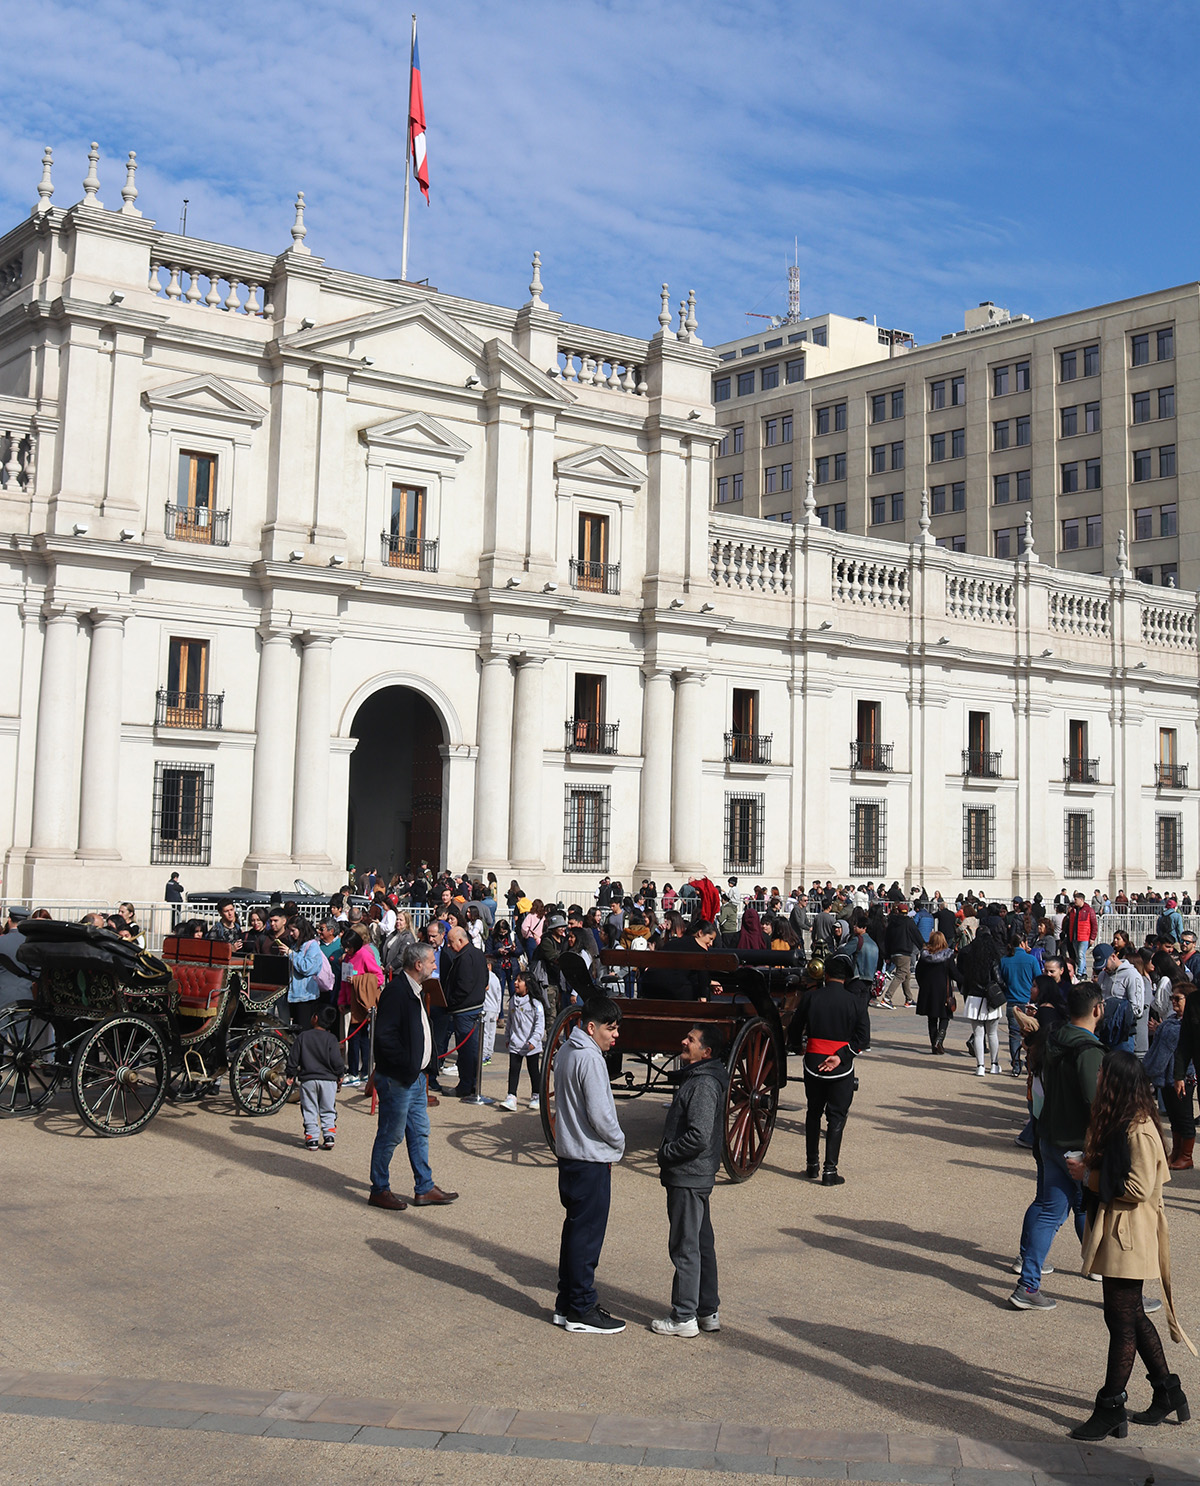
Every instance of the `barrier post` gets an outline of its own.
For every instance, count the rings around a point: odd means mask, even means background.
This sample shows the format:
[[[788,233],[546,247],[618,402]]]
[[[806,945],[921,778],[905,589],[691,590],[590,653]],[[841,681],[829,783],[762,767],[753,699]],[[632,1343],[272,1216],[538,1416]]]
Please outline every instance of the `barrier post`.
[[[480,1006],[476,1034],[478,1045],[476,1080],[476,1093],[461,1100],[462,1104],[478,1106],[492,1106],[495,1102],[492,1098],[483,1095],[482,1090],[483,1047],[484,1043],[483,1034],[486,1006]]]

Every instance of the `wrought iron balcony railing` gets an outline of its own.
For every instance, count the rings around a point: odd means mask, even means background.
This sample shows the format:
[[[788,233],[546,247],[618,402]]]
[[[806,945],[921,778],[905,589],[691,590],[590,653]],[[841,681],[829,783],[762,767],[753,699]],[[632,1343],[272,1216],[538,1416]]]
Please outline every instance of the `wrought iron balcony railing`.
[[[156,726],[204,730],[220,730],[222,725],[224,693],[216,694],[194,691],[180,691],[163,688],[157,691]]]
[[[1160,788],[1186,789],[1188,768],[1187,764],[1174,764],[1158,763],[1156,767],[1156,786]]]
[[[610,564],[586,561],[572,557],[570,561],[570,581],[573,589],[614,595],[620,592],[620,564]]]
[[[565,748],[567,752],[607,755],[616,754],[619,723],[598,723],[585,719],[568,719],[565,724]]]
[[[962,752],[962,766],[964,775],[972,778],[999,779],[1001,775],[1001,752],[969,749]]]
[[[1093,785],[1098,783],[1098,760],[1079,757],[1068,757],[1063,759],[1065,782],[1086,784]]]
[[[884,744],[861,740],[853,740],[851,744],[851,768],[875,772],[893,772],[892,758],[894,745],[890,743]]]
[[[732,763],[758,765],[769,765],[771,761],[771,745],[773,735],[766,735],[729,732],[724,735],[725,747],[725,762]]]
[[[413,538],[384,532],[381,536],[381,549],[382,561],[388,566],[435,573],[438,569],[438,539]]]
[[[225,546],[229,544],[229,528],[230,512],[226,510],[211,510],[206,507],[186,507],[168,503],[165,508],[165,534],[168,539],[206,545]]]

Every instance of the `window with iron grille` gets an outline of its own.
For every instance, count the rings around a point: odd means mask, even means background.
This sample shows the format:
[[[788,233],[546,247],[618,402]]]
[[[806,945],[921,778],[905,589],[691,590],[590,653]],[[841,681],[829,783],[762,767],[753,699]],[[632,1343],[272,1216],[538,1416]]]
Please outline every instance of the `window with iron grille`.
[[[606,785],[590,786],[568,786],[565,792],[564,868],[586,868],[607,873],[610,829],[610,787]]]
[[[995,876],[995,807],[990,806],[963,806],[963,876],[969,878],[990,878]]]
[[[208,865],[211,859],[213,764],[160,762],[155,765],[151,855],[151,862],[189,865]]]
[[[883,874],[886,870],[886,803],[876,799],[851,799],[849,868],[851,875]]]
[[[1067,811],[1064,820],[1064,863],[1066,876],[1079,878],[1090,877],[1094,874],[1094,814],[1090,811]]]
[[[1156,852],[1156,876],[1161,879],[1181,879],[1183,873],[1182,816],[1178,814],[1159,814],[1155,820]]]
[[[727,793],[725,797],[725,858],[724,871],[728,874],[760,874],[764,872],[764,816],[765,796],[760,793]]]

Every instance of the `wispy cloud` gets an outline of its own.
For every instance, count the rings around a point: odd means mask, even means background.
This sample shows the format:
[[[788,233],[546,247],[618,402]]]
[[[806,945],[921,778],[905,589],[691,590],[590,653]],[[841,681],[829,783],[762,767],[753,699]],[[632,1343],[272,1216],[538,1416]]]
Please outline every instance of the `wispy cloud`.
[[[988,3],[746,0],[736,8],[681,0],[536,0],[504,5],[445,0],[420,16],[434,206],[414,201],[411,270],[456,293],[513,304],[524,298],[531,250],[542,250],[548,302],[572,319],[647,335],[654,327],[660,281],[700,293],[702,331],[709,342],[743,333],[746,310],[783,308],[785,253],[799,237],[806,309],[872,315],[929,339],[960,324],[963,306],[991,297],[1039,316],[1192,277],[1195,224],[1185,154],[1199,19],[1192,4]],[[186,195],[192,232],[271,251],[287,246],[293,193],[307,192],[311,248],[335,265],[392,276],[399,272],[408,13],[364,0],[255,0],[182,7],[140,0],[44,1],[5,9],[6,52],[20,61],[20,104],[0,120],[0,226],[29,211],[43,144],[55,145],[58,204],[78,200],[90,138],[104,147],[102,198],[118,204],[123,153],[138,150],[140,207],[171,229]]]

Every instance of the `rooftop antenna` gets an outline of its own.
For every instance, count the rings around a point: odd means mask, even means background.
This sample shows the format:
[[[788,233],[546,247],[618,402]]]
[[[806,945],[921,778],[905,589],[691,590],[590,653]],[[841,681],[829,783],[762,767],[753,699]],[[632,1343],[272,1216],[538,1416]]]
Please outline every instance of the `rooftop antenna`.
[[[800,274],[798,264],[798,235],[794,245],[794,263],[788,266],[788,309],[785,323],[793,324],[799,322],[801,318],[801,307]]]
[[[187,224],[187,211],[189,203],[189,198],[184,198],[183,200],[179,231],[179,235],[186,236]]]

